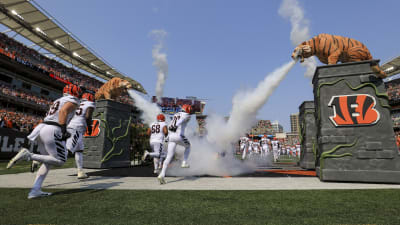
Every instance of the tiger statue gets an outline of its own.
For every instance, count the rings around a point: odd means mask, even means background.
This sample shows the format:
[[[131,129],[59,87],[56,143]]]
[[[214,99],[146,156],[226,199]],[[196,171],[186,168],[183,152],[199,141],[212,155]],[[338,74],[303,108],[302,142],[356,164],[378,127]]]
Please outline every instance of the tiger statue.
[[[309,40],[302,43],[295,48],[292,57],[293,59],[300,58],[300,63],[304,62],[304,58],[307,58],[315,55],[322,63],[331,65],[332,64],[337,64],[338,60],[343,63],[350,62],[354,62],[368,60],[372,60],[372,56],[366,46],[361,42],[351,38],[336,35],[324,34],[320,34],[315,36]],[[375,65],[370,67],[376,75],[381,78],[387,77],[384,71],[381,70],[378,65]]]
[[[105,99],[110,100],[114,100],[118,97],[127,89],[131,89],[132,85],[127,81],[117,77],[114,77],[99,88],[95,95],[95,99],[98,100]]]

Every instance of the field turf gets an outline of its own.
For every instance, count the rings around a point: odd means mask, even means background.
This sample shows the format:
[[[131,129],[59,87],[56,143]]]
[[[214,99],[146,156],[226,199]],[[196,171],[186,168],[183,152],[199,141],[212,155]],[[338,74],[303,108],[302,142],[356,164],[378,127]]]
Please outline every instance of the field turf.
[[[72,190],[48,189],[55,194],[46,198],[27,200],[28,189],[0,189],[0,224],[286,224],[308,224],[400,224],[400,190],[317,190],[309,191],[174,191],[120,190]]]

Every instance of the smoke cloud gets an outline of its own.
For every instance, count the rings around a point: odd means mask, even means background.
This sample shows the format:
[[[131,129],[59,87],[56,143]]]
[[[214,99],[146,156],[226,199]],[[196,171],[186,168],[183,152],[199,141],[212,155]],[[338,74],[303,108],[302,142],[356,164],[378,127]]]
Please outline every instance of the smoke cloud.
[[[167,31],[160,29],[162,30],[154,30],[150,32],[151,37],[153,37],[156,42],[156,44],[154,45],[152,50],[153,64],[157,69],[157,75],[156,90],[155,88],[156,93],[157,101],[160,101],[164,91],[164,86],[168,73],[168,69],[167,54],[162,52],[161,51],[165,48],[164,43],[164,39],[167,35]]]
[[[257,114],[260,109],[267,101],[270,96],[293,67],[297,61],[292,61],[285,64],[271,73],[262,80],[255,89],[246,91],[240,91],[234,96],[232,104],[232,110],[229,118],[226,123],[223,118],[219,118],[215,116],[211,117],[207,123],[208,137],[209,141],[214,142],[222,149],[226,148],[230,144],[238,139],[255,124]]]
[[[128,92],[129,96],[133,99],[134,99],[135,105],[137,107],[142,111],[141,118],[145,124],[149,125],[156,120],[156,116],[161,113],[161,109],[156,104],[149,101],[144,98],[132,89],[129,89]]]
[[[297,46],[311,37],[310,35],[309,20],[304,17],[304,10],[300,6],[297,0],[283,0],[278,12],[280,16],[286,19],[290,20],[292,28],[291,30],[290,37],[291,41],[294,46]],[[306,71],[304,75],[309,78],[312,78],[314,74],[316,66],[317,66],[317,62],[314,56],[306,59],[301,65],[306,67]]]
[[[182,170],[179,166],[179,163],[174,164],[167,172],[168,175],[181,176],[206,175],[223,176],[233,176],[246,173],[250,173],[256,169],[257,163],[262,163],[265,167],[270,160],[270,158],[250,160],[241,161],[235,158],[235,144],[241,136],[255,124],[257,114],[260,109],[267,101],[270,96],[293,67],[297,61],[292,61],[285,64],[271,73],[262,80],[255,89],[239,92],[234,96],[232,110],[228,121],[222,116],[215,114],[211,114],[206,121],[207,135],[203,139],[196,136],[188,135],[191,145],[191,154],[189,158],[190,168]],[[177,152],[178,158],[183,156],[183,148],[178,147]],[[187,134],[193,133],[194,126],[188,126],[188,130]]]

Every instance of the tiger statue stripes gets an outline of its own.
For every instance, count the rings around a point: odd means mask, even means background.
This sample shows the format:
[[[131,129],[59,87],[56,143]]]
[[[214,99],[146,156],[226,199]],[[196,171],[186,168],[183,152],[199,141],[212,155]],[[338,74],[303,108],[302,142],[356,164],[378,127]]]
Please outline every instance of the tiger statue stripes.
[[[354,62],[368,60],[372,60],[372,57],[369,51],[365,45],[359,41],[351,38],[336,35],[324,34],[320,34],[315,36],[309,40],[302,43],[295,48],[292,57],[293,59],[300,58],[300,63],[304,62],[304,58],[307,58],[315,55],[322,63],[332,65],[330,64],[335,64],[339,61],[343,63],[350,62]],[[375,65],[370,67],[376,75],[381,78],[387,77],[384,71],[381,70],[378,65]]]
[[[98,100],[105,99],[110,100],[110,99],[114,100],[118,97],[127,89],[131,89],[132,85],[127,81],[120,78],[114,77],[99,88],[95,95],[95,99]]]

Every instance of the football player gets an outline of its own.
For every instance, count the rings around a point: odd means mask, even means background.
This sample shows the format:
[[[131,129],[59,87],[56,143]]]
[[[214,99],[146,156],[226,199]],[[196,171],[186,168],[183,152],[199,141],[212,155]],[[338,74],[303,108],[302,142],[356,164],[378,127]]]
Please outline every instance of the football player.
[[[267,156],[267,155],[270,150],[270,140],[266,137],[268,136],[264,135],[261,140],[262,152],[262,156],[265,156],[263,157]]]
[[[156,118],[158,120],[151,124],[147,131],[147,135],[150,136],[150,147],[152,148],[153,152],[150,153],[146,150],[142,158],[143,162],[149,154],[152,158],[153,156],[154,168],[154,173],[158,173],[159,167],[159,163],[161,155],[163,151],[163,146],[164,140],[168,133],[167,125],[165,121],[165,117],[163,114],[159,114]]]
[[[32,141],[37,140],[39,150],[41,154],[36,154],[29,152],[29,150],[25,148],[21,148],[17,155],[14,156],[9,162],[7,166],[8,169],[12,167],[16,163],[21,160],[35,160],[42,163],[38,171],[32,188],[28,195],[28,199],[52,195],[50,194],[52,193],[44,192],[41,189],[43,182],[47,175],[51,166],[62,166],[65,162],[67,158],[67,151],[65,145],[65,141],[70,137],[70,133],[67,130],[67,126],[79,105],[79,99],[82,93],[81,88],[73,84],[69,84],[64,87],[63,92],[64,96],[54,101],[42,123],[37,126],[36,127],[27,138]]]
[[[246,157],[246,154],[248,150],[249,139],[249,135],[248,133],[245,137],[241,137],[240,140],[240,149],[242,152],[242,159],[243,161]]]
[[[163,164],[163,167],[158,177],[157,177],[161,185],[166,183],[164,178],[166,173],[167,168],[169,164],[173,158],[175,153],[175,149],[177,144],[181,145],[185,148],[184,155],[184,159],[181,165],[182,168],[189,168],[189,164],[187,162],[190,153],[190,149],[191,145],[188,139],[184,136],[186,126],[190,120],[192,112],[193,113],[191,105],[185,104],[181,107],[181,112],[176,113],[173,118],[168,127],[169,132],[168,137],[168,147],[167,156]]]
[[[67,127],[67,131],[71,134],[71,137],[67,139],[66,143],[66,147],[70,152],[74,154],[77,168],[77,179],[85,179],[89,177],[83,170],[83,152],[84,148],[83,137],[87,129],[89,136],[92,132],[92,115],[95,108],[95,102],[93,94],[87,93],[83,93],[81,100],[80,105],[75,112],[74,116],[70,122]]]
[[[273,153],[274,162],[277,162],[279,154],[280,144],[276,137],[275,136],[271,142],[272,149]]]

